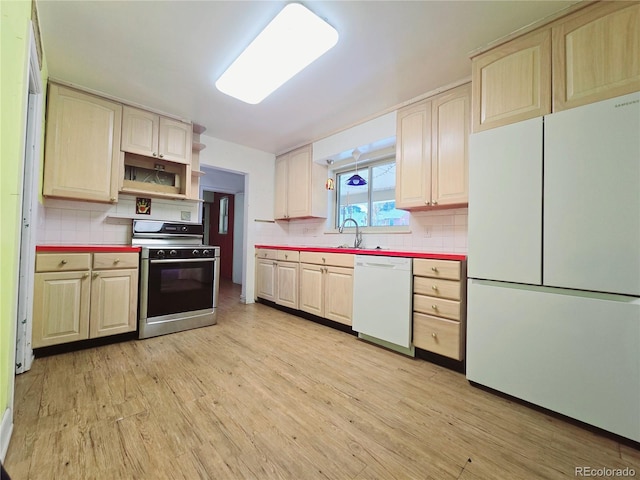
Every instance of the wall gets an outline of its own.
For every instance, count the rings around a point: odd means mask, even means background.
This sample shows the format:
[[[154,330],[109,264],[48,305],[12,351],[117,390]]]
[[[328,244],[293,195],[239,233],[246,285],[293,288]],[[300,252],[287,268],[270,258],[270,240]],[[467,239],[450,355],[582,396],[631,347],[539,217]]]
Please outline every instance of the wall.
[[[198,214],[199,202],[151,198],[151,215],[135,215],[135,196],[120,195],[116,204],[107,204],[48,198],[45,199],[38,219],[37,232],[37,244],[59,245],[88,244],[126,245],[131,243],[131,233],[132,219],[181,221],[183,212],[188,212],[192,221],[198,221]]]
[[[28,89],[28,68],[30,44],[30,33],[31,1],[0,1],[0,17],[2,24],[0,31],[0,56],[1,60],[0,79],[0,140],[0,280],[0,413],[3,419],[0,432],[0,458],[4,456],[12,423],[11,414],[6,414],[7,409],[11,404],[11,399],[14,365],[15,332],[17,313],[17,299],[22,193],[22,173],[24,153],[26,110],[25,96]],[[43,57],[42,81],[47,82],[46,63]]]
[[[411,213],[409,231],[394,233],[363,233],[363,245],[368,248],[380,247],[388,249],[427,252],[450,253],[467,253],[467,208],[460,208]],[[256,243],[269,245],[322,246],[334,247],[340,245],[353,245],[354,233],[339,234],[329,227],[324,219],[305,219],[286,222],[264,223],[257,225]]]
[[[245,234],[242,249],[245,262],[242,275],[242,301],[249,303],[254,302],[255,276],[255,266],[254,247],[257,241],[259,228],[264,220],[273,221],[274,209],[274,194],[273,190],[275,165],[275,155],[208,136],[203,134],[200,141],[208,147],[200,152],[200,160],[201,166],[209,166],[223,169],[233,172],[245,174],[244,230]]]

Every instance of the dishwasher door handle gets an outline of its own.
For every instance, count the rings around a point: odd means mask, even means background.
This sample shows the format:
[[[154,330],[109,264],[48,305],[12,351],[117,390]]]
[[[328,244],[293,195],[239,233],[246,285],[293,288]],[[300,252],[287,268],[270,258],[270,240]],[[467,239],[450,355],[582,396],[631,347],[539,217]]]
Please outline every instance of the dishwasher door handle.
[[[365,263],[360,263],[356,264],[359,266],[368,267],[373,267],[392,268],[396,268],[396,264],[378,263],[369,262]]]

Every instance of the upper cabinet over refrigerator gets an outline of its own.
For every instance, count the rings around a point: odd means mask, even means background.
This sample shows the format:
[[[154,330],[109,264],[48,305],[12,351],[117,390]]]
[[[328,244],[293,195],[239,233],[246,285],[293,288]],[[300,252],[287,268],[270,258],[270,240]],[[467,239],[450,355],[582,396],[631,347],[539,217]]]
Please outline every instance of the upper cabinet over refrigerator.
[[[543,279],[544,285],[640,296],[640,92],[544,116],[544,180]]]
[[[469,194],[469,217],[468,276],[472,278],[541,285],[542,225],[542,169],[543,121],[540,117],[470,135],[470,155],[472,160],[469,166],[470,189]]]

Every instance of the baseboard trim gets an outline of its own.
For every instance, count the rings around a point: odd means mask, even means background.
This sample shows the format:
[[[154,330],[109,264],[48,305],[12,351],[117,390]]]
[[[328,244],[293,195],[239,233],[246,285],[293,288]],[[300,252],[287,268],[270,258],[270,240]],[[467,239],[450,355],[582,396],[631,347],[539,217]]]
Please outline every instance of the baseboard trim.
[[[7,408],[4,412],[0,426],[0,461],[4,463],[10,440],[13,428],[13,417],[11,408]]]

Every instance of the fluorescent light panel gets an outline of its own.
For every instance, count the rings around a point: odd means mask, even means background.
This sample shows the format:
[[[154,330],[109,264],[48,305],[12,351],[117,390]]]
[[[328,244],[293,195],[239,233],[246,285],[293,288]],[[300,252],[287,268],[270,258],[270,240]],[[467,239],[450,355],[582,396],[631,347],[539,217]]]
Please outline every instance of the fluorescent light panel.
[[[292,2],[282,10],[230,66],[214,84],[222,92],[250,104],[257,104],[295,75],[335,45],[338,40],[338,34],[336,30],[301,4]]]

